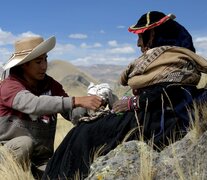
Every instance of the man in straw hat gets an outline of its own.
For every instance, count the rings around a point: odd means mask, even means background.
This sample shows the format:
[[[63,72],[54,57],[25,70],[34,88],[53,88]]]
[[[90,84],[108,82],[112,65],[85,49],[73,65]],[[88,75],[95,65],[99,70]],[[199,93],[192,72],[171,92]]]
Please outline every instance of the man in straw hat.
[[[140,17],[135,25],[129,27],[129,31],[135,33],[138,38],[137,46],[140,47],[143,54],[128,65],[121,75],[120,81],[123,86],[129,86],[132,90],[133,95],[120,99],[113,104],[113,111],[116,112],[87,123],[83,122],[74,128],[73,131],[69,132],[48,163],[42,179],[55,179],[67,177],[69,179],[79,176],[83,180],[90,172],[90,166],[94,159],[97,155],[105,155],[123,141],[136,139],[144,141],[153,145],[153,148],[159,151],[168,145],[186,135],[190,121],[190,116],[189,114],[192,103],[197,97],[200,92],[196,87],[201,77],[201,72],[207,73],[207,61],[203,58],[195,53],[191,35],[184,27],[174,20],[175,16],[171,14],[167,15],[161,12],[156,11],[152,11],[146,13]]]
[[[38,169],[38,167],[42,170],[50,157],[53,155],[53,150],[57,119],[57,113],[61,113],[64,118],[69,120],[73,118],[75,113],[76,115],[75,108],[82,107],[95,110],[101,106],[102,100],[99,96],[95,96],[72,97],[67,95],[60,84],[51,77],[46,74],[47,66],[47,53],[54,48],[56,40],[54,36],[44,41],[42,37],[29,37],[20,40],[15,43],[15,51],[7,63],[3,67],[5,71],[9,69],[9,76],[2,81],[0,88],[0,143],[10,150],[18,162],[31,164]]]

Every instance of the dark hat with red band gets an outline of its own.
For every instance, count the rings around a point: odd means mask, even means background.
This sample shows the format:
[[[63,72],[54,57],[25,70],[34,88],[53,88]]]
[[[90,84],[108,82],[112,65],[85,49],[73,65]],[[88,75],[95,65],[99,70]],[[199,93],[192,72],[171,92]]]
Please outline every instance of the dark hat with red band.
[[[141,16],[141,17],[138,21],[136,25],[133,25],[128,28],[128,31],[137,34],[144,33],[144,31],[151,29],[164,23],[170,19],[175,19],[176,17],[175,15],[171,14],[165,15],[164,13],[156,11],[151,11]]]

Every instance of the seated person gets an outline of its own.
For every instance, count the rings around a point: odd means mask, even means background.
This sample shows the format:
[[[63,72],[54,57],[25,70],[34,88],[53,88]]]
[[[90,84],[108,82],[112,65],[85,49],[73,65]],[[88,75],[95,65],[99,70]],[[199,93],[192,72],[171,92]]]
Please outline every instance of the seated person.
[[[181,138],[186,135],[190,122],[189,108],[192,108],[192,103],[197,96],[199,91],[197,85],[201,77],[201,72],[207,73],[207,60],[196,54],[191,35],[184,27],[174,20],[175,16],[171,14],[167,15],[161,12],[155,11],[151,11],[141,16],[137,23],[129,28],[129,31],[138,35],[138,39],[137,46],[140,47],[143,54],[128,65],[121,75],[120,81],[123,86],[130,86],[133,92],[133,96],[118,100],[113,105],[113,111],[107,115],[88,122],[81,121],[68,133],[48,163],[42,179],[74,179],[79,176],[81,180],[87,177],[90,170],[90,165],[93,161],[93,155],[99,151],[99,155],[104,155],[114,148],[124,140],[143,140],[147,143],[153,141],[153,148],[160,151],[170,143],[169,140],[173,142]]]
[[[95,96],[72,97],[67,94],[59,83],[51,77],[46,74],[47,66],[47,54],[55,45],[55,37],[52,37],[44,41],[42,37],[29,37],[19,40],[15,44],[15,52],[4,66],[4,71],[9,70],[9,76],[1,82],[0,89],[0,143],[6,147],[14,156],[19,163],[24,165],[27,164],[29,169],[31,163],[34,176],[40,178],[48,160],[53,155],[54,147],[54,142],[57,120],[57,113],[61,113],[65,119],[69,120],[76,116],[77,111],[76,108],[81,107],[88,109],[95,110],[101,106],[102,102],[102,98]]]

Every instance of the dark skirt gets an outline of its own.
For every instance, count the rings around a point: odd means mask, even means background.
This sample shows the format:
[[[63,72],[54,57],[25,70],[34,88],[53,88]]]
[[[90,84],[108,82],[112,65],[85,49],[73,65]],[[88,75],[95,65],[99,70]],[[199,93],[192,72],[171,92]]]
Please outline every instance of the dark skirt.
[[[192,104],[193,98],[192,94],[195,94],[195,88],[188,88],[187,90],[180,87],[170,87],[168,90],[166,87],[167,96],[158,97],[151,102],[149,109],[141,110],[137,112],[128,111],[121,114],[115,114],[111,113],[105,116],[89,122],[81,122],[69,132],[55,152],[53,156],[49,161],[42,179],[83,179],[89,175],[90,165],[93,161],[94,155],[98,156],[107,154],[111,150],[115,148],[119,144],[124,141],[135,140],[139,140],[143,139],[146,143],[153,142],[153,148],[159,151],[163,149],[167,145],[181,138],[186,134],[193,114],[189,118],[189,109]],[[168,101],[170,97],[172,101]],[[164,95],[166,93],[159,93]]]

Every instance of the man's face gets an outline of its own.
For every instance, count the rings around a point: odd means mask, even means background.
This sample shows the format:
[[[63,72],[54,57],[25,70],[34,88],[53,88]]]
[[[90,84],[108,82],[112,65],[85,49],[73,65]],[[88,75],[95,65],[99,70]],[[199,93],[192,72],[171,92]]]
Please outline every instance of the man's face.
[[[23,70],[24,72],[24,76],[29,82],[32,81],[36,81],[43,80],[45,76],[47,68],[47,55],[45,54],[43,55],[42,55],[38,57],[33,60],[29,61],[29,62],[22,65]]]

